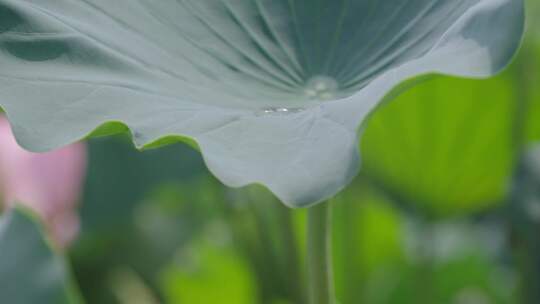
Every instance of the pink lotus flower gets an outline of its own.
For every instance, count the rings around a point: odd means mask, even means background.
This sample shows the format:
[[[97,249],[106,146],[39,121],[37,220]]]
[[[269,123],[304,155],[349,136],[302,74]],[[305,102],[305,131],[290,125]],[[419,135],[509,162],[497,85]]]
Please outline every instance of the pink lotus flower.
[[[20,203],[33,210],[43,219],[53,238],[60,246],[65,247],[75,238],[79,230],[79,219],[76,209],[81,190],[86,167],[86,149],[83,143],[75,144],[49,153],[39,154],[29,152],[24,150],[16,143],[9,124],[6,118],[0,115],[0,202],[6,208],[12,207],[15,203]]]

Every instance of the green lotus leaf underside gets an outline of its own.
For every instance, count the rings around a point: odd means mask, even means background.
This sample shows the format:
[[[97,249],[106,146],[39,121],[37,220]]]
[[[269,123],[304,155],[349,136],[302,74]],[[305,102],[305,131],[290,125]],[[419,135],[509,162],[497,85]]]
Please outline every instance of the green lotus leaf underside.
[[[69,272],[65,261],[49,244],[42,233],[40,224],[33,214],[23,208],[16,208],[0,217],[0,302],[14,304],[42,303],[47,304],[69,304],[80,303],[79,295],[70,279]]]
[[[117,121],[129,129],[137,146],[142,147],[184,139],[198,145],[210,170],[227,185],[237,187],[253,183],[264,184],[290,207],[307,206],[332,197],[352,179],[359,169],[358,135],[367,116],[399,84],[418,75],[437,73],[471,77],[486,77],[500,71],[510,60],[521,42],[524,21],[523,0],[135,0],[0,0],[0,105],[8,115],[19,143],[32,151],[46,151],[80,140],[102,125],[99,133],[113,130]]]

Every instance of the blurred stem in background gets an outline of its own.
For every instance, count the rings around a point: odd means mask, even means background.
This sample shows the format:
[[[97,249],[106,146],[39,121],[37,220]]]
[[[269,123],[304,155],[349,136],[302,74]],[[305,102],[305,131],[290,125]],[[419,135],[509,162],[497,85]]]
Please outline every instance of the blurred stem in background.
[[[261,187],[251,186],[243,190],[225,191],[229,201],[226,215],[232,232],[235,244],[250,263],[258,281],[259,291],[259,303],[268,304],[284,301],[284,303],[305,304],[305,293],[304,282],[301,269],[302,263],[298,248],[299,244],[296,233],[293,216],[293,211],[280,203],[267,191]]]
[[[540,206],[538,188],[540,183],[533,169],[536,165],[528,150],[529,142],[538,138],[538,131],[531,113],[536,102],[535,97],[539,75],[533,67],[538,67],[538,46],[534,43],[534,39],[526,39],[513,70],[513,77],[516,94],[516,106],[513,135],[517,167],[514,174],[513,187],[509,207],[510,228],[509,229],[511,249],[521,276],[520,290],[522,303],[529,304],[537,303],[540,296],[540,241],[539,231],[540,227]],[[534,14],[530,9],[528,19],[529,35],[534,38]],[[529,6],[533,5],[532,1]]]
[[[521,299],[521,303],[528,304],[537,304],[540,297],[540,260],[540,238],[538,234],[540,227],[540,178],[533,168],[539,166],[534,161],[539,157],[533,157],[533,152],[523,155],[514,179],[511,203],[508,208],[510,223],[510,232],[512,252],[521,276],[520,285]]]
[[[288,275],[286,279],[288,281],[288,285],[290,289],[290,293],[294,302],[300,304],[305,303],[305,294],[302,282],[303,283],[300,265],[302,265],[298,250],[298,241],[297,241],[293,223],[292,210],[276,203],[278,216],[278,228],[284,242],[285,264],[285,269],[288,269]]]
[[[536,88],[538,80],[538,73],[530,68],[538,66],[537,57],[537,53],[535,46],[531,43],[526,43],[520,51],[519,58],[514,65],[513,74],[512,78],[514,82],[515,92],[515,107],[513,133],[514,146],[516,150],[516,156],[519,158],[524,152],[529,142],[536,134],[530,134],[533,128],[530,124],[535,120],[530,117],[534,101],[533,93]]]
[[[333,230],[333,237],[336,247],[334,252],[335,256],[336,266],[335,270],[337,294],[339,299],[344,303],[354,303],[358,304],[363,303],[364,289],[365,279],[362,275],[364,266],[358,261],[363,261],[363,252],[361,245],[363,241],[363,237],[361,233],[356,233],[358,228],[361,224],[362,219],[360,215],[362,205],[361,198],[354,195],[346,198],[344,193],[332,200],[334,217]]]
[[[331,249],[331,209],[330,202],[326,202],[312,207],[308,211],[308,246],[307,250],[308,280],[309,304],[335,304],[335,298]]]
[[[416,254],[418,258],[417,262],[415,279],[416,295],[418,303],[439,303],[436,299],[436,292],[434,287],[435,273],[435,260],[434,255],[435,246],[434,225],[431,219],[425,218],[420,218],[418,224],[419,231],[418,232],[419,238],[416,249],[417,253]]]

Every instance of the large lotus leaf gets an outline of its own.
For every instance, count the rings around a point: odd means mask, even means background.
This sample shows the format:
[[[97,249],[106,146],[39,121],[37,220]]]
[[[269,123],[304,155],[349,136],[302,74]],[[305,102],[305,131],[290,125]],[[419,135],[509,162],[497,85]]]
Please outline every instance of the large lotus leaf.
[[[358,170],[357,129],[380,100],[405,79],[433,72],[475,77],[489,76],[505,66],[517,49],[523,30],[523,0],[160,0],[0,0],[0,102],[10,119],[19,142],[28,149],[40,151],[58,147],[82,138],[106,122],[123,122],[131,131],[138,147],[150,146],[161,138],[192,139],[198,144],[211,171],[227,185],[240,186],[256,182],[265,184],[289,206],[305,206],[332,196],[349,182]]]
[[[69,277],[66,264],[60,255],[55,254],[44,238],[37,223],[29,213],[21,209],[16,209],[0,217],[0,302],[12,304],[42,303],[47,304],[68,304],[81,303]]]
[[[370,121],[366,129],[362,147],[364,159],[364,172],[381,187],[392,193],[400,200],[433,216],[445,216],[481,210],[502,201],[508,189],[507,182],[512,174],[516,148],[514,137],[516,118],[515,114],[518,108],[511,73],[493,79],[480,81],[469,81],[442,77],[424,82],[399,97],[376,113]],[[398,138],[393,134],[401,134]]]

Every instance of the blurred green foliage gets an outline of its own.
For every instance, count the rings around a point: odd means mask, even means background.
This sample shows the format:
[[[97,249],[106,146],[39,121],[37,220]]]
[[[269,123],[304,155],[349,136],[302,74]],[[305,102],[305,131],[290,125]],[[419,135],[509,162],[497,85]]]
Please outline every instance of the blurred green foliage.
[[[213,240],[207,243],[200,241],[179,253],[178,265],[173,264],[165,269],[162,275],[162,283],[167,303],[219,303],[226,299],[229,303],[248,304],[255,303],[257,299],[256,294],[257,290],[255,277],[245,259],[235,251],[223,244],[218,244],[224,240]]]
[[[516,111],[512,85],[504,75],[494,79],[481,81],[461,80],[442,77],[426,81],[408,91],[376,113],[369,123],[362,142],[364,165],[364,173],[379,185],[394,194],[397,199],[417,208],[431,217],[439,217],[480,210],[504,199],[506,180],[511,173],[514,156],[514,149],[512,144],[514,116],[508,114]]]

